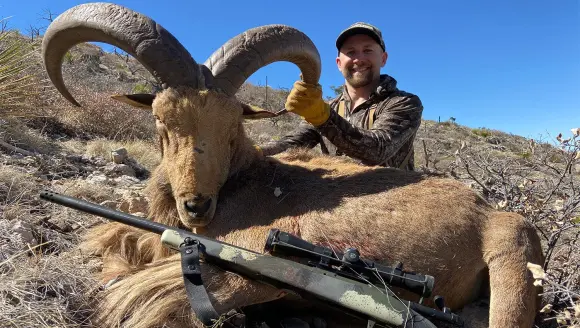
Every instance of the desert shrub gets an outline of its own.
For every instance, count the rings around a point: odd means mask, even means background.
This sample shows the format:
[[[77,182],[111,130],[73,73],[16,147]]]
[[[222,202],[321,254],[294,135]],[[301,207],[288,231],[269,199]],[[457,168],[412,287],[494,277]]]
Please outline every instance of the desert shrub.
[[[71,51],[67,51],[65,54],[63,61],[66,63],[71,64],[74,62],[75,57],[72,53]]]
[[[474,128],[476,129],[472,129],[471,132],[476,135],[480,136],[484,138],[486,138],[492,135],[492,134],[488,129],[484,128]]]
[[[0,34],[0,115],[14,115],[18,116],[27,113],[23,110],[26,108],[26,99],[33,96],[38,92],[37,88],[39,81],[35,75],[31,73],[31,68],[35,65],[34,55],[38,47],[38,42],[28,42],[15,31],[6,31]]]
[[[133,88],[133,93],[150,93],[152,92],[152,88],[150,85],[143,83],[137,83]]]
[[[520,153],[520,156],[524,159],[530,159],[532,154],[530,153],[532,152],[527,151],[523,151],[525,152]]]
[[[143,139],[152,139],[155,134],[153,119],[150,111],[135,108],[121,103],[112,99],[109,92],[96,92],[84,85],[70,85],[69,88],[76,99],[83,107],[79,108],[71,104],[63,98],[59,96],[54,97],[51,106],[53,109],[53,117],[55,117],[68,128],[72,129],[77,133],[77,137],[83,137],[88,139],[99,138],[104,138],[118,140]]]

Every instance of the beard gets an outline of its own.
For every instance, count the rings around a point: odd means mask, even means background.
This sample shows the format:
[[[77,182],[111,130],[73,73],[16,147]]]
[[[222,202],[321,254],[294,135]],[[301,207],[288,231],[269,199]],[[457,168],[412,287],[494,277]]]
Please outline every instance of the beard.
[[[376,77],[372,69],[372,67],[368,67],[365,71],[361,72],[357,72],[355,68],[351,67],[352,68],[347,68],[344,72],[344,76],[346,80],[352,87],[357,88],[363,87],[367,86],[375,81]]]

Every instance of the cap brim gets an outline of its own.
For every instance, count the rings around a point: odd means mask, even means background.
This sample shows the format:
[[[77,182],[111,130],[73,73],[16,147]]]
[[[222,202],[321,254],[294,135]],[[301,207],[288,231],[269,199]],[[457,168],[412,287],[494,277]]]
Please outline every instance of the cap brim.
[[[340,49],[345,40],[351,36],[358,34],[364,34],[369,36],[375,40],[379,45],[381,45],[381,41],[377,34],[367,28],[361,27],[356,27],[347,30],[340,34],[336,41],[336,47],[340,52]]]

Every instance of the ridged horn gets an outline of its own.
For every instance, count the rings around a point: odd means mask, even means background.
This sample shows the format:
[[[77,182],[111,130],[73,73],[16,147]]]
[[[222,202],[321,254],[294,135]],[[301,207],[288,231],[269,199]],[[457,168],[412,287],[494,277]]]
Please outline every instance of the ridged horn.
[[[189,53],[172,34],[147,16],[118,5],[107,3],[86,3],[71,8],[60,15],[50,24],[44,36],[42,44],[42,52],[45,68],[50,79],[56,88],[65,98],[76,106],[80,106],[65,86],[62,75],[62,60],[67,51],[75,45],[84,42],[101,42],[113,45],[123,50],[138,60],[165,88],[170,86],[187,85],[198,88],[198,83],[203,80],[199,78],[199,66]]]
[[[313,84],[318,83],[321,72],[321,62],[319,53],[311,39],[302,32],[292,27],[284,25],[266,25],[250,29],[232,38],[212,54],[203,65],[209,68],[214,76],[213,85],[232,97],[247,79],[255,72],[268,64],[278,61],[286,61],[296,64],[301,71],[304,81]]]

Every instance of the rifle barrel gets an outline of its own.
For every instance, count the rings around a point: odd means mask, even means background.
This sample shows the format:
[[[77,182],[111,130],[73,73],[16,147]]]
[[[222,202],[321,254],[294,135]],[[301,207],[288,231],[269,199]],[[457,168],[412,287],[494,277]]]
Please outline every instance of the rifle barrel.
[[[161,234],[168,229],[175,229],[175,228],[136,216],[111,209],[101,205],[88,202],[83,200],[70,197],[46,190],[43,190],[40,194],[40,198],[48,201],[86,212],[92,214],[103,217],[155,233]]]

